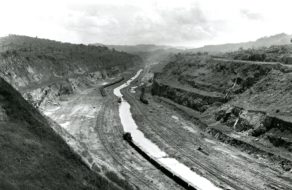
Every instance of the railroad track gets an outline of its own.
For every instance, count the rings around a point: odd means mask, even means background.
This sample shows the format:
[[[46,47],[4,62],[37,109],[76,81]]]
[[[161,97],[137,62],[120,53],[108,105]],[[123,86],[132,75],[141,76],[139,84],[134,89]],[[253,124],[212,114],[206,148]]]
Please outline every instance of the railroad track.
[[[267,176],[262,174],[262,173],[252,169],[253,168],[249,168],[250,171],[257,176],[259,176],[263,179],[268,182],[271,182],[267,185],[271,185],[278,188],[276,189],[279,190],[291,190],[292,188],[292,184],[290,185],[288,185],[282,182],[274,180],[273,178]],[[185,138],[176,131],[168,128],[168,130],[170,130],[175,134],[179,134],[176,136],[180,136],[180,138]],[[181,147],[177,145],[177,148],[183,151],[187,154],[188,151],[185,150],[181,148]],[[161,123],[156,117],[156,121],[161,125],[163,125],[163,123]],[[255,188],[249,185],[249,188],[247,189],[255,189]],[[185,155],[188,157],[190,156]],[[233,178],[232,178],[233,180],[235,179]],[[243,184],[246,185],[248,184]],[[164,125],[165,126],[165,123]]]
[[[155,122],[159,123],[158,124],[158,125],[153,123],[153,120],[149,120],[147,116],[144,115],[145,110],[143,112],[140,104],[135,99],[128,91],[128,89],[127,88],[126,94],[134,101],[130,102],[135,105],[135,108],[140,112],[138,113],[145,116],[144,119],[150,124],[151,128],[155,133],[157,135],[164,141],[173,148],[180,151],[180,153],[183,153],[183,156],[196,165],[207,171],[208,173],[216,178],[221,181],[224,182],[231,187],[237,190],[246,189],[256,190],[256,188],[247,183],[241,183],[243,182],[226,174],[224,175],[230,179],[231,180],[226,180],[226,178],[221,176],[222,175],[222,171],[220,171],[215,168],[210,168],[210,166],[207,166],[201,163],[193,157],[189,155],[190,151],[191,150],[186,150],[182,148],[181,147],[176,141],[171,140],[171,138],[166,138],[160,134],[162,132],[157,129],[162,126],[168,130],[171,130],[173,134],[177,134],[175,135],[180,137],[178,138],[184,139],[185,137],[179,134],[180,133],[171,128],[167,127],[164,123],[160,122],[160,118],[155,118]],[[268,177],[267,177],[261,173],[254,170],[251,170],[253,173],[265,180],[273,183],[273,185],[277,187],[279,189],[288,190],[292,188],[292,187]],[[240,188],[239,189],[238,184],[240,184],[247,188]],[[220,174],[218,175],[215,174]]]
[[[162,127],[152,123],[154,122],[152,121],[151,121],[146,117],[143,118],[152,126],[157,126],[150,129],[155,132],[155,135],[159,136],[164,142],[164,144],[168,144],[172,149],[178,152],[183,153],[183,156],[189,160],[194,165],[198,166],[204,170],[208,172],[208,175],[212,176],[219,180],[219,181],[224,182],[228,185],[237,190],[246,190],[241,188],[240,188],[236,185],[234,185],[228,181],[223,177],[222,176],[222,171],[221,173],[218,171],[216,172],[211,169],[210,166],[208,167],[202,164],[193,158],[194,157],[189,156],[189,151],[187,154],[185,150],[184,150],[178,145],[171,141],[173,140],[167,140],[172,138],[166,138],[160,134],[159,130],[157,130],[157,127]],[[145,115],[143,113],[137,105],[136,106],[137,110],[139,110],[139,114]],[[252,190],[256,190],[255,188],[251,187],[250,189]],[[176,133],[176,136],[178,136],[178,133]],[[135,102],[134,104],[139,104]],[[235,178],[234,181],[237,181]],[[164,126],[163,124],[162,126]]]
[[[100,94],[104,97],[108,96],[107,95],[106,91],[104,90],[107,88],[114,85],[119,83],[123,81],[124,79],[124,77],[120,77],[120,78],[113,81],[107,84],[103,85],[100,87],[99,88]]]
[[[262,173],[252,169],[253,168],[249,168],[249,169],[254,175],[259,176],[266,181],[270,183],[267,185],[274,185],[272,186],[277,187],[277,190],[291,190],[292,188],[292,186],[288,186],[288,185],[283,183],[279,181],[277,181],[272,178],[266,176],[262,174]],[[176,146],[177,148],[186,153],[186,157],[190,158],[190,156],[187,156],[187,152],[190,152],[183,149],[179,146]],[[244,186],[248,186],[248,189],[255,189],[255,190],[258,188],[255,188],[252,186],[245,183]],[[240,180],[236,180],[237,182]],[[232,178],[233,180],[235,179],[233,178]],[[158,122],[160,123],[159,120]],[[180,136],[179,134],[178,136]],[[181,137],[182,139],[182,136]]]
[[[173,150],[178,151],[183,154],[184,157],[194,165],[208,172],[208,175],[212,176],[216,179],[237,190],[244,190],[248,189],[252,190],[256,190],[256,188],[248,183],[245,183],[225,173],[222,176],[222,171],[210,166],[211,165],[206,166],[206,165],[201,163],[199,159],[194,159],[194,157],[188,154],[193,150],[188,150],[184,149],[175,141],[171,140],[171,138],[165,138],[165,136],[161,135],[161,131],[158,130],[160,126],[164,126],[161,128],[166,128],[172,132],[172,134],[176,134],[179,138],[184,139],[185,137],[180,134],[176,131],[171,128],[166,127],[166,125],[158,120],[160,119],[155,117],[156,124],[146,116],[145,117],[146,121],[151,124],[151,130],[155,132],[155,135],[159,136],[165,143],[169,145]],[[268,184],[272,187],[279,189],[283,187],[287,190],[291,188],[285,184],[267,177],[258,172],[253,171],[254,174],[260,176],[268,181],[272,181],[273,184]],[[136,101],[134,97],[129,94],[127,87],[126,94],[133,100],[132,102],[141,115],[145,115],[144,111],[138,101]],[[123,130],[118,128],[117,130],[120,132],[114,132],[115,138],[121,139],[122,133],[123,135]],[[115,161],[120,162],[121,167],[124,164],[120,161],[120,157],[115,157]],[[105,146],[108,150],[111,155],[112,149]],[[144,180],[146,187],[149,182]],[[136,178],[136,174],[131,172]],[[100,138],[102,140],[106,140],[101,137]],[[281,184],[282,187],[278,186]],[[140,179],[142,178],[137,178]]]
[[[108,141],[106,137],[107,135],[104,131],[105,124],[105,119],[104,117],[106,113],[107,108],[104,106],[108,105],[107,106],[111,104],[112,100],[111,99],[107,99],[102,108],[100,114],[102,117],[97,120],[97,123],[96,128],[99,138],[105,149],[112,157],[114,161],[120,165],[124,170],[123,172],[124,172],[136,179],[136,180],[149,189],[154,190],[158,190],[157,186],[156,186],[151,182],[147,180],[143,179],[146,177],[141,175],[142,174],[138,172],[137,173],[135,168],[129,164],[127,164],[127,161],[123,160],[123,158],[116,152],[114,148],[110,146],[112,143]],[[112,133],[114,139],[118,139],[123,142],[122,136],[123,134],[123,130],[116,127],[114,127],[116,131]],[[127,149],[131,146],[128,147],[124,146],[123,149]],[[135,186],[138,185],[131,182],[129,182]]]

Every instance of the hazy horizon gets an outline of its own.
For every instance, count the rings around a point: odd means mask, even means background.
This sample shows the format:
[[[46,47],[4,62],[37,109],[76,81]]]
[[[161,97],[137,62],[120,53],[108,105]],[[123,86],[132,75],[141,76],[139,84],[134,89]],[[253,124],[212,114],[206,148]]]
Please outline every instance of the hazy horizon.
[[[292,34],[292,28],[289,24],[289,20],[292,15],[290,8],[292,3],[287,0],[274,0],[267,2],[263,0],[254,1],[250,0],[241,1],[239,0],[223,0],[219,2],[214,0],[181,0],[177,1],[157,0],[110,0],[106,1],[82,0],[44,1],[30,0],[26,1],[14,0],[1,2],[0,13],[0,19],[1,27],[0,36],[5,36],[9,34],[14,34],[23,35],[79,44],[99,43],[107,45],[129,45],[146,44],[165,45],[177,47],[199,47],[207,45],[253,41],[259,38],[273,35],[281,33]]]

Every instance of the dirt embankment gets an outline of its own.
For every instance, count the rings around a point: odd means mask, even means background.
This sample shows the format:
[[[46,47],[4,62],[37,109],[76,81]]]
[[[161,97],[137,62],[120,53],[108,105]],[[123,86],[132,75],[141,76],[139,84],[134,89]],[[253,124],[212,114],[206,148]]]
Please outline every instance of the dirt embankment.
[[[198,90],[196,91],[187,90],[182,88],[178,87],[178,85],[171,86],[171,85],[161,83],[156,80],[154,80],[152,88],[152,94],[162,96],[170,99],[178,103],[196,110],[202,112],[206,110],[208,105],[212,104],[216,102],[220,104],[222,102],[224,102],[224,97],[219,95],[205,95]]]
[[[103,176],[92,171],[82,162],[80,156],[74,153],[60,136],[55,133],[46,119],[34,107],[24,100],[20,94],[1,78],[0,79],[0,144],[1,148],[0,159],[0,189],[10,189],[14,190],[21,189],[79,189],[119,189],[116,185]]]
[[[57,105],[59,102],[71,95],[75,93],[80,92],[84,89],[94,86],[94,85],[102,82],[102,74],[99,72],[93,72],[95,73],[91,73],[76,77],[72,78],[68,78],[66,79],[53,82],[47,85],[42,86],[38,86],[33,89],[26,89],[21,91],[21,92],[26,100],[27,100],[37,108],[41,108],[49,104]]]
[[[261,63],[213,59],[206,56],[184,55],[179,55],[164,68],[162,72],[155,74],[152,89],[152,94],[168,98],[177,103],[188,107],[200,112],[199,118],[214,136],[218,135],[223,139],[235,139],[258,148],[269,154],[281,156],[285,163],[282,168],[286,170],[290,170],[292,166],[291,162],[292,144],[292,122],[291,118],[292,114],[291,110],[292,106],[291,89],[292,75],[285,66],[278,64]],[[237,142],[234,144],[241,144]]]

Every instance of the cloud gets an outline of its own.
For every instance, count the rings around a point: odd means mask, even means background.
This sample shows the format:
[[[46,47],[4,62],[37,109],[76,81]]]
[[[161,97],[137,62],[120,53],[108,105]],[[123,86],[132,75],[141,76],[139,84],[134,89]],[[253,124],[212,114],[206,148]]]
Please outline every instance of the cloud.
[[[291,0],[273,0],[269,1],[263,0],[222,0],[218,1],[214,0],[108,0],[52,0],[48,1],[30,0],[11,0],[1,2],[0,11],[0,21],[1,25],[0,36],[6,35],[10,33],[20,34],[76,43],[93,43],[97,42],[107,44],[132,44],[147,43],[196,46],[208,44],[247,41],[256,39],[260,37],[284,32],[288,33],[292,33],[292,26],[288,24],[292,15],[290,10],[291,4]]]
[[[90,6],[77,6],[70,7],[71,17],[65,24],[67,30],[75,31],[80,40],[88,43],[99,42],[109,44],[121,44],[154,43],[158,44],[181,43],[188,41],[203,40],[207,38],[213,38],[216,34],[216,26],[220,25],[208,20],[198,4],[184,8],[177,8],[167,9],[158,7],[154,9],[141,9],[140,7],[130,6],[100,5],[92,5]]]
[[[246,18],[250,20],[259,20],[263,19],[262,15],[258,14],[260,13],[250,12],[252,11],[245,9],[241,9],[243,10],[240,10],[241,15]]]

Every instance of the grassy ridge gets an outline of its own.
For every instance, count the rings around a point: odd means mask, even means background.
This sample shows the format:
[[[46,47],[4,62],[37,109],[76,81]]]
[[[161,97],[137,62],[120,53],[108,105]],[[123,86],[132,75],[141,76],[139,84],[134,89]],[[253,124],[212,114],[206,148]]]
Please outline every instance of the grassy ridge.
[[[140,61],[139,57],[125,53],[109,49],[105,47],[99,47],[87,45],[79,45],[67,43],[63,43],[50,40],[34,38],[23,36],[12,35],[0,39],[0,75],[8,81],[15,87],[26,87],[30,85],[34,85],[39,84],[56,79],[69,76],[80,75],[85,73],[97,71],[104,72],[108,75],[111,75],[132,67]]]

